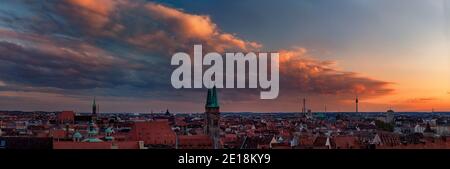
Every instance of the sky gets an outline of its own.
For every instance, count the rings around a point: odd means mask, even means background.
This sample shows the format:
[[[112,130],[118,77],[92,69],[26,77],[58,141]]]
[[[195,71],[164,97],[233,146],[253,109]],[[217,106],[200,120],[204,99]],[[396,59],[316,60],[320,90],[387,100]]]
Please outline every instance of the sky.
[[[221,111],[234,112],[292,112],[301,111],[301,100],[307,97],[307,107],[315,111],[355,111],[354,99],[358,94],[360,111],[385,111],[390,108],[396,111],[450,111],[450,0],[425,1],[421,0],[289,0],[282,1],[268,0],[161,0],[153,1],[135,0],[131,1],[119,0],[50,0],[40,1],[18,0],[0,2],[0,110],[47,111],[73,110],[79,112],[89,112],[92,100],[95,96],[100,106],[100,112],[159,112],[168,109],[172,112],[203,112],[207,89],[174,89],[170,82],[171,73],[176,67],[170,65],[171,56],[177,52],[192,52],[194,44],[202,44],[205,51],[224,52],[254,52],[275,51],[280,53],[280,94],[276,100],[259,100],[259,90],[245,89],[218,89]]]

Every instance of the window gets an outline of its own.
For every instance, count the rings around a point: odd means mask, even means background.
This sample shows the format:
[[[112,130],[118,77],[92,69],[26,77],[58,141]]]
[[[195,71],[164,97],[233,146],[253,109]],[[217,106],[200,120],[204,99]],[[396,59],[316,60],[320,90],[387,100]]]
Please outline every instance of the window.
[[[0,140],[0,148],[6,148],[6,141],[4,140]]]

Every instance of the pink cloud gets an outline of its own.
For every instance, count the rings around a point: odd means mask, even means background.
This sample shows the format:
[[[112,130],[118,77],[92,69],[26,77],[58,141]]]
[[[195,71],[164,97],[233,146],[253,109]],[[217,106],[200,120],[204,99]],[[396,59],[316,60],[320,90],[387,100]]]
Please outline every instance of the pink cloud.
[[[149,16],[155,20],[159,24],[164,25],[162,29],[155,30],[139,33],[134,36],[129,38],[128,41],[133,44],[152,50],[165,50],[172,53],[176,50],[182,50],[186,51],[191,50],[193,44],[195,43],[204,45],[205,50],[220,52],[230,51],[228,50],[248,51],[260,49],[262,45],[256,42],[246,41],[235,36],[235,35],[221,31],[214,22],[213,23],[208,15],[200,15],[190,14],[183,11],[165,6],[160,4],[152,3],[147,3],[145,6]],[[155,42],[161,42],[156,45]]]
[[[168,24],[172,24],[171,29],[173,29],[172,32],[176,32],[180,36],[184,38],[195,38],[199,39],[206,40],[212,36],[217,33],[217,26],[210,20],[209,16],[203,15],[198,15],[188,14],[176,9],[167,7],[163,5],[159,4],[151,3],[145,4],[145,6],[154,18]]]
[[[233,50],[240,51],[247,51],[261,49],[261,44],[255,42],[243,40],[230,33],[224,32],[206,15],[202,15],[190,14],[178,9],[172,8],[164,5],[151,2],[136,2],[116,0],[101,0],[97,1],[83,0],[65,0],[64,3],[56,3],[58,11],[72,23],[76,25],[91,36],[100,36],[124,40],[130,44],[142,49],[149,51],[156,51],[166,53],[172,53],[176,50],[186,51],[191,49],[193,45],[200,43],[204,45],[205,50],[221,52]],[[137,20],[130,24],[129,19]]]
[[[70,21],[76,24],[85,26],[83,28],[87,33],[96,34],[111,35],[113,32],[117,32],[123,29],[123,26],[117,23],[113,23],[112,16],[117,9],[119,5],[127,3],[126,1],[118,0],[64,0],[56,5],[58,10],[66,17],[70,19]]]
[[[336,62],[332,61],[323,61],[316,59],[308,53],[308,50],[304,48],[295,48],[291,50],[280,50],[280,76],[284,78],[281,82],[286,88],[297,89],[306,93],[328,94],[350,96],[358,95],[368,97],[379,96],[389,94],[394,90],[389,87],[391,83],[360,75],[354,72],[348,72],[339,70],[336,65]]]

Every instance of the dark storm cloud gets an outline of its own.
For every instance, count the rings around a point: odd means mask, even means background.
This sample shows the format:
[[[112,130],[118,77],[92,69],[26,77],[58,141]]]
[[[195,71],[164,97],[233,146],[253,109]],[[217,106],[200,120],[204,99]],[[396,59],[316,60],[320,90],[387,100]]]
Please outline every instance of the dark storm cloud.
[[[0,41],[0,72],[3,80],[18,83],[43,87],[53,87],[63,89],[80,89],[103,88],[110,88],[125,85],[141,88],[150,88],[158,85],[159,76],[157,73],[158,67],[148,62],[129,59],[124,59],[104,50],[88,44],[78,41],[62,39],[52,39],[47,37],[34,34],[11,32],[13,31],[0,31],[0,35],[5,39],[11,39],[7,41]]]

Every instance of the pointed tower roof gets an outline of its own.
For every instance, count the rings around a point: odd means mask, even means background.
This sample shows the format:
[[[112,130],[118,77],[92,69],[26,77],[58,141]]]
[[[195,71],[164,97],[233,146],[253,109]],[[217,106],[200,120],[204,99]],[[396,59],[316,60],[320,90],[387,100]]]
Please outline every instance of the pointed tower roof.
[[[75,139],[81,139],[83,137],[80,132],[76,131],[73,135],[72,137]]]
[[[208,89],[207,96],[206,104],[205,107],[210,108],[219,108],[219,105],[217,97],[216,87],[215,86],[211,89]]]
[[[94,97],[93,101],[92,106],[96,106],[96,98]]]

